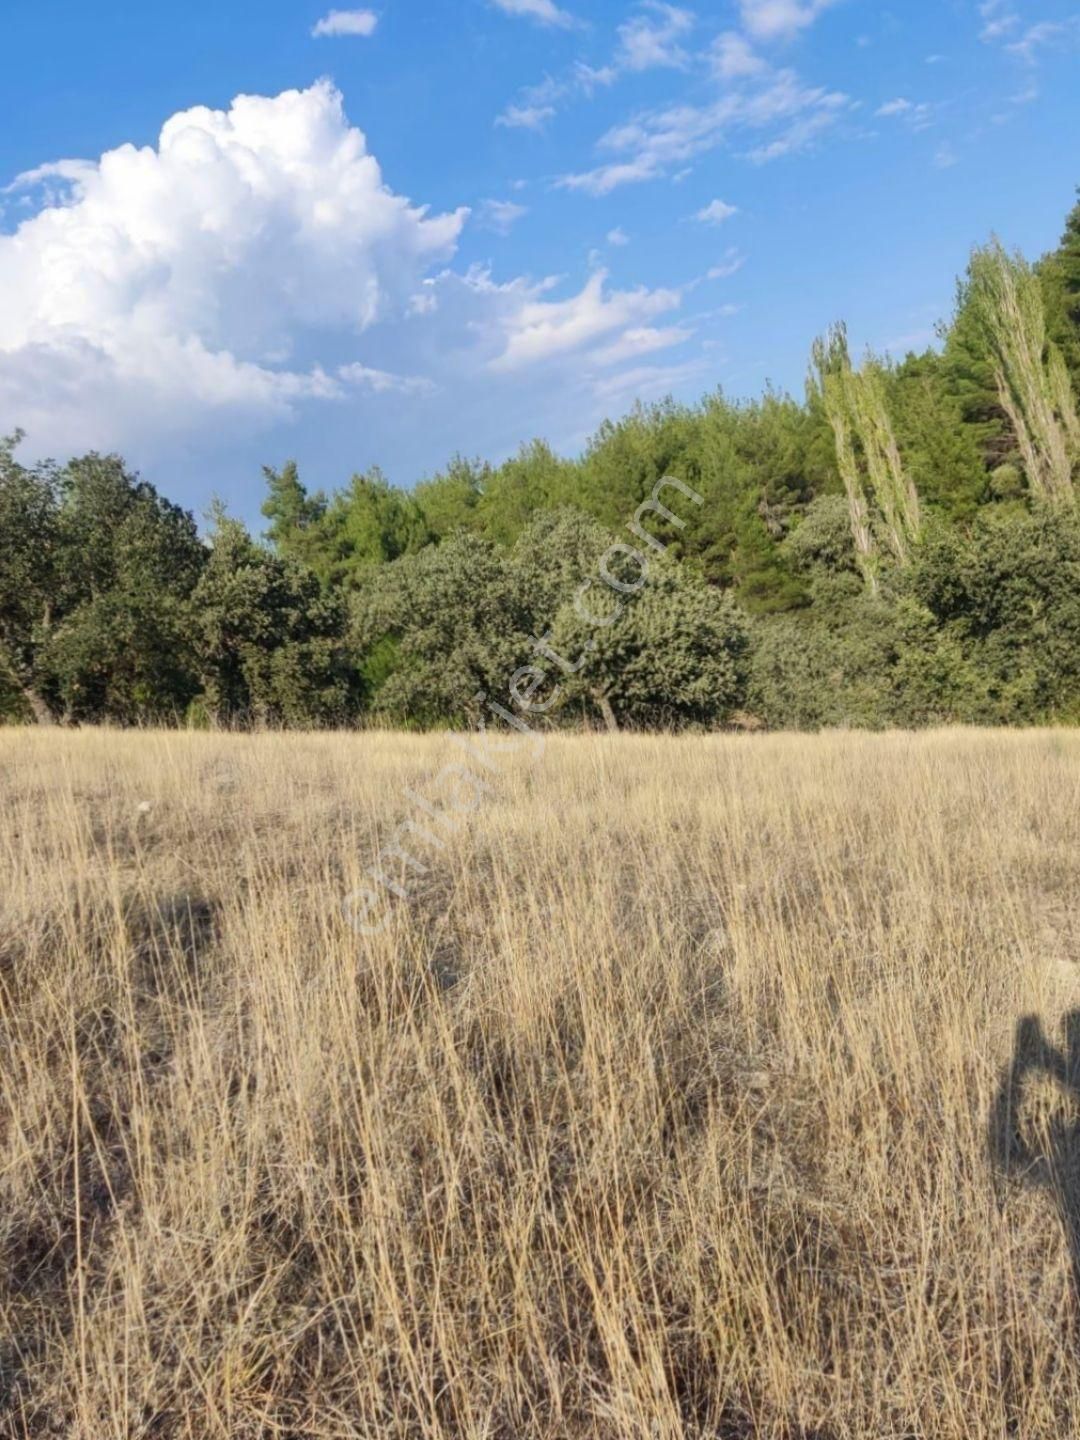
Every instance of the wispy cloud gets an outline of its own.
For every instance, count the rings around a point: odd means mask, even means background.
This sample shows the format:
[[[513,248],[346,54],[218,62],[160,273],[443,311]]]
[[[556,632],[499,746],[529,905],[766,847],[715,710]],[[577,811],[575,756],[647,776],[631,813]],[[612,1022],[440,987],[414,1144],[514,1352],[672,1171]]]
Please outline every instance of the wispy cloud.
[[[753,49],[746,37],[736,32],[724,32],[714,41],[710,54],[710,63],[716,76],[724,80],[744,78],[759,75],[768,68],[766,63]]]
[[[720,263],[710,268],[706,273],[706,279],[715,280],[729,278],[738,272],[745,265],[745,257],[734,247],[730,247],[725,253]]]
[[[401,375],[356,362],[339,367],[336,376],[347,385],[376,394],[398,393],[403,394],[430,394],[437,388],[432,381],[424,377]]]
[[[612,84],[618,75],[613,67],[593,67],[578,61],[561,77],[547,76],[539,83],[522,88],[514,101],[507,105],[496,118],[495,124],[501,127],[540,130],[557,114],[560,103],[577,93],[591,97],[599,89]]]
[[[702,379],[712,367],[708,360],[700,358],[676,364],[636,366],[618,373],[595,378],[591,384],[595,395],[607,405],[621,404],[626,398],[655,399],[672,393],[689,382]]]
[[[771,141],[755,147],[748,152],[748,158],[757,165],[767,164],[810,149],[818,138],[835,124],[838,117],[838,110],[827,107],[818,108],[796,119]]]
[[[373,35],[378,25],[378,15],[370,9],[358,9],[356,10],[332,10],[315,24],[312,30],[312,36],[317,38],[350,36],[369,37]]]
[[[738,207],[729,204],[717,198],[698,211],[694,217],[698,222],[714,226],[719,226],[738,213]]]
[[[617,27],[618,44],[610,63],[595,67],[578,59],[562,76],[547,76],[536,84],[524,87],[496,118],[496,126],[540,130],[556,115],[561,104],[579,96],[591,99],[598,90],[609,87],[623,74],[658,68],[684,68],[690,59],[678,42],[694,27],[696,20],[692,12],[655,0],[643,0],[642,12]],[[515,5],[519,0],[506,0]],[[503,0],[494,1],[503,6]]]
[[[980,32],[980,39],[985,43],[993,43],[1003,40],[1020,25],[1019,15],[1011,8],[1009,0],[984,0],[979,6],[979,14],[984,23]]]
[[[602,367],[614,366],[682,344],[691,338],[694,332],[685,326],[649,327],[628,327],[616,340],[593,351],[590,358],[592,364]]]
[[[616,247],[626,247],[630,242],[630,238],[622,227],[615,227],[607,233],[606,239],[609,244]]]
[[[539,131],[557,112],[552,104],[510,104],[495,119],[496,126],[508,128],[518,128]]]
[[[644,8],[648,13],[635,16],[618,27],[619,42],[614,64],[621,70],[638,72],[653,68],[683,68],[688,62],[688,56],[681,43],[695,26],[696,19],[692,12],[655,0],[645,0]]]
[[[504,343],[500,353],[493,358],[488,368],[497,372],[521,369],[579,352],[587,353],[593,363],[606,365],[619,363],[634,346],[655,349],[685,337],[672,326],[660,331],[644,323],[679,306],[682,296],[678,289],[647,289],[607,292],[607,271],[596,270],[579,293],[565,300],[549,300],[536,291],[508,317],[503,327]],[[625,338],[630,331],[637,337],[634,341]]]
[[[1051,47],[1074,43],[1080,39],[1080,14],[1075,14],[1064,20],[1042,21],[1024,27],[1020,14],[1010,0],[982,0],[978,10],[983,23],[979,38],[986,44],[999,44],[1008,52],[1033,67],[1037,64],[1039,51]]]
[[[567,84],[567,91],[576,89],[590,97],[599,89],[609,86],[617,79],[617,71],[614,66],[593,67],[578,60],[573,68]]]
[[[553,0],[491,0],[497,9],[511,16],[528,18],[542,25],[565,28],[572,28],[577,22],[573,16],[556,5]]]
[[[480,206],[479,219],[481,224],[500,235],[508,235],[516,222],[529,213],[527,207],[512,201],[488,199]]]
[[[1037,64],[1037,52],[1042,48],[1064,40],[1069,37],[1075,38],[1080,31],[1080,16],[1069,21],[1063,22],[1043,22],[1031,26],[1015,41],[1005,46],[1008,52],[1016,55],[1029,65]]]
[[[744,27],[751,35],[764,40],[789,38],[810,25],[839,0],[739,0],[739,7]]]
[[[874,113],[877,118],[898,118],[913,131],[921,131],[933,124],[934,107],[927,102],[915,103],[905,97],[899,97],[882,104]]]
[[[599,148],[615,157],[591,170],[562,176],[556,183],[562,188],[603,196],[622,185],[654,179],[680,169],[694,158],[721,145],[733,133],[783,127],[777,136],[749,152],[757,164],[808,147],[818,135],[834,125],[850,102],[846,95],[804,85],[792,70],[769,72],[765,82],[749,89],[733,89],[710,104],[699,106],[684,104],[649,112],[607,132],[599,141]]]

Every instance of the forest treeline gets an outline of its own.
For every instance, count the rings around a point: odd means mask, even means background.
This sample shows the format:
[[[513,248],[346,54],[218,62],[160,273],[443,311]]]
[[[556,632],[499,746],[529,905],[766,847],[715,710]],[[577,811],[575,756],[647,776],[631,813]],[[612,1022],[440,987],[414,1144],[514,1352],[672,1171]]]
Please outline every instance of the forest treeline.
[[[772,391],[738,404],[715,392],[693,407],[666,401],[604,424],[579,459],[563,459],[538,440],[498,467],[460,457],[407,494],[372,470],[334,494],[308,492],[294,463],[266,473],[265,536],[257,537],[218,507],[203,538],[193,519],[111,455],[27,467],[17,459],[18,434],[0,443],[0,715],[10,720],[153,724],[331,726],[370,722],[421,727],[477,724],[483,697],[506,697],[509,680],[543,648],[557,682],[532,709],[548,723],[594,723],[632,727],[752,725],[783,727],[1080,723],[1080,203],[1057,249],[1032,266],[994,241],[974,251],[939,346],[897,362],[870,354],[852,359],[842,326],[815,342],[804,400]],[[627,576],[639,573],[624,527],[672,476],[640,545],[648,582],[581,588],[616,541]]]

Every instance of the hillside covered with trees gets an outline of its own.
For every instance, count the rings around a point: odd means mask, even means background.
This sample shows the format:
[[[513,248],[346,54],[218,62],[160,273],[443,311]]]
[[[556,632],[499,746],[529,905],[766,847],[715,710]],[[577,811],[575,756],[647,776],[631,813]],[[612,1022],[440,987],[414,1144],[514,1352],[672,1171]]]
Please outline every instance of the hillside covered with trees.
[[[18,434],[0,443],[0,714],[11,721],[330,726],[369,722],[420,727],[477,724],[482,696],[506,699],[508,682],[542,644],[559,657],[557,701],[536,709],[550,723],[654,727],[759,723],[776,728],[1080,722],[1080,203],[1057,249],[1032,266],[994,241],[974,252],[940,346],[902,360],[851,356],[842,326],[814,343],[805,400],[773,392],[746,404],[712,393],[692,407],[664,401],[602,426],[580,459],[563,459],[538,440],[498,467],[460,457],[409,493],[392,488],[378,471],[357,475],[338,493],[309,493],[295,464],[266,472],[265,538],[218,510],[207,532],[112,455],[28,467],[18,460]],[[666,476],[683,483],[652,516],[648,584],[594,588],[586,627],[581,586]],[[590,664],[570,665],[589,645]]]

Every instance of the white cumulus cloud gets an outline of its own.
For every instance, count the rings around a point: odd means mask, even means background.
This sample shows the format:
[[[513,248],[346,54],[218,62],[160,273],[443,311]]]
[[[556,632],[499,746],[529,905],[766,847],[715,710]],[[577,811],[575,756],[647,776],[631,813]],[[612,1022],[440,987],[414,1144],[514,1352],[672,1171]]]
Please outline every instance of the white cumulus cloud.
[[[182,428],[217,410],[278,419],[302,399],[335,397],[341,389],[304,337],[329,331],[355,335],[404,308],[426,270],[452,256],[468,210],[434,216],[388,189],[361,132],[347,123],[339,93],[328,82],[273,97],[239,96],[227,112],[197,107],[169,118],[155,147],[121,146],[93,162],[59,162],[18,177],[14,188],[30,188],[60,177],[67,189],[0,242],[0,428],[17,421],[50,446],[121,443],[131,430]]]
[[[335,426],[352,412],[415,428],[417,412],[441,416],[450,434],[470,405],[497,389],[507,418],[533,401],[557,416],[588,410],[600,379],[690,338],[684,327],[656,322],[682,303],[678,289],[613,288],[602,270],[577,287],[558,278],[495,280],[487,269],[452,269],[468,209],[436,214],[391,190],[361,131],[348,123],[339,92],[328,81],[273,97],[239,96],[226,111],[196,107],[169,118],[155,145],[119,147],[94,160],[54,162],[25,173],[11,187],[32,212],[11,234],[0,234],[0,435],[22,425],[38,455],[118,448],[139,464],[178,464],[177,456],[237,445],[319,411]],[[491,200],[480,208],[481,223],[505,230],[525,211],[515,201]]]
[[[378,24],[378,17],[373,11],[366,9],[356,10],[332,10],[315,24],[311,33],[315,38],[329,37],[356,36],[367,38],[374,34]]]

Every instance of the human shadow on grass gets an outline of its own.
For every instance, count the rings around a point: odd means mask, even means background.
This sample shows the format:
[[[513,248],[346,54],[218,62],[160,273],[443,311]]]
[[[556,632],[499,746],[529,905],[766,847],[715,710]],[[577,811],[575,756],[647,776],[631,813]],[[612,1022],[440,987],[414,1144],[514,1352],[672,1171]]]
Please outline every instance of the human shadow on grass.
[[[1028,1015],[1017,1021],[1012,1062],[1004,1073],[990,1114],[989,1141],[991,1156],[1002,1175],[1047,1190],[1054,1199],[1068,1246],[1074,1294],[1080,1301],[1080,1008],[1069,1013],[1064,1020],[1065,1044],[1060,1050],[1048,1040],[1038,1016]],[[1063,1102],[1042,1117],[1041,1125],[1025,1124],[1022,1112],[1027,1085],[1042,1076],[1057,1084]]]

